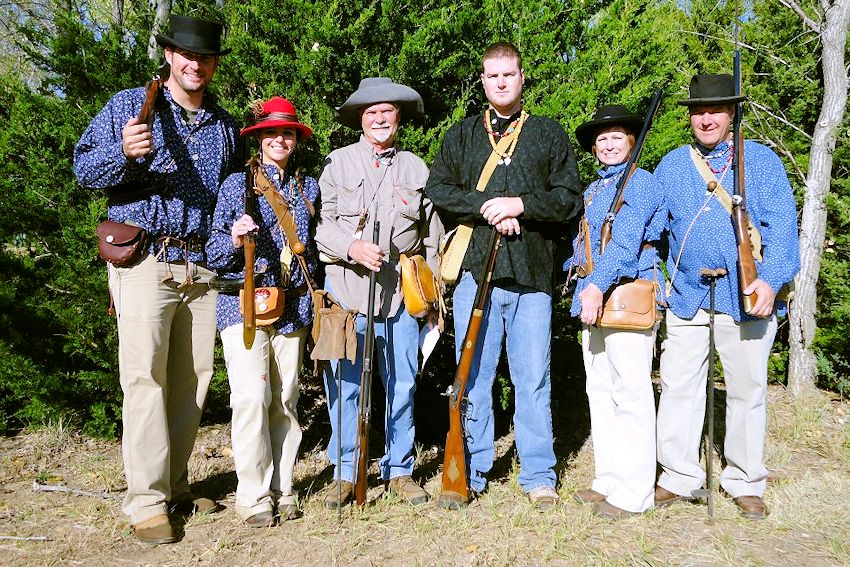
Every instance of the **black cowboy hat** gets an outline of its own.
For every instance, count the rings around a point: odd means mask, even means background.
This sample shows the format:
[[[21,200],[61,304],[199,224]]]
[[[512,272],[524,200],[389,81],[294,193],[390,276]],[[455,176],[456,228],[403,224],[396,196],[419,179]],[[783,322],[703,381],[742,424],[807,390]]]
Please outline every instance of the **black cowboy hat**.
[[[698,74],[693,77],[690,82],[689,91],[690,98],[679,101],[678,104],[686,106],[700,105],[733,104],[745,100],[747,96],[741,95],[735,96],[735,88],[733,76],[728,74]]]
[[[169,21],[170,35],[157,34],[155,40],[162,48],[169,47],[175,49],[180,49],[202,55],[225,55],[232,49],[221,49],[220,42],[224,26],[216,22],[203,20],[180,15],[171,15]]]
[[[598,108],[591,120],[581,125],[576,129],[575,133],[581,147],[590,152],[595,142],[596,134],[599,130],[605,127],[616,126],[621,126],[635,134],[641,130],[643,124],[644,118],[632,113],[625,107],[621,105],[606,105]]]
[[[370,77],[362,79],[357,89],[336,111],[337,120],[342,124],[356,130],[361,128],[360,117],[360,109],[379,103],[396,103],[401,109],[402,119],[409,119],[418,118],[424,115],[424,104],[422,98],[417,91],[408,86],[396,83],[391,78],[379,77]]]

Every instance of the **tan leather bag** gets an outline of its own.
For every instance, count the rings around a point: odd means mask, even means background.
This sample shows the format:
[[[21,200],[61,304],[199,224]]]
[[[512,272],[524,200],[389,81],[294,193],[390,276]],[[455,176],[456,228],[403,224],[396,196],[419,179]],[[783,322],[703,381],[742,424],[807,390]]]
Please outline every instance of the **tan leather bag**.
[[[440,297],[440,288],[432,271],[423,256],[419,254],[409,257],[401,253],[399,261],[401,269],[401,282],[403,295],[406,308],[411,315],[418,318],[425,316],[430,311],[438,309]]]
[[[275,287],[260,287],[255,289],[254,293],[255,313],[255,321],[257,326],[261,326],[270,325],[277,321],[282,315],[285,302],[285,294],[283,288]],[[244,289],[240,289],[240,313],[244,314]]]
[[[356,362],[357,350],[356,325],[357,310],[344,309],[327,290],[316,290],[312,293],[314,313],[312,336],[315,345],[310,356],[312,360],[337,360],[346,358],[352,363]]]
[[[641,279],[637,279],[630,282],[615,286],[609,293],[603,305],[603,312],[598,324],[601,327],[609,329],[637,331],[644,331],[652,329],[656,322],[656,304],[657,282]]]

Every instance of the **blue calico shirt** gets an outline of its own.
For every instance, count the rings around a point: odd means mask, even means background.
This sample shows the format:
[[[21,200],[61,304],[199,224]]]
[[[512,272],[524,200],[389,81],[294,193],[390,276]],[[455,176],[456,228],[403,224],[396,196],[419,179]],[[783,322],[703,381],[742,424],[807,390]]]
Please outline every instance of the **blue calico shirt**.
[[[244,213],[245,172],[239,172],[228,177],[220,188],[213,218],[212,233],[206,247],[209,267],[225,277],[244,277],[244,249],[232,247],[231,227]],[[284,238],[273,209],[265,197],[257,195],[257,202],[260,219],[254,219],[260,228],[256,239],[255,262],[255,274],[263,274],[257,278],[256,285],[267,287],[282,286],[281,254],[284,244]],[[314,275],[317,265],[317,253],[312,236],[313,220],[291,176],[285,173],[281,180],[276,166],[264,165],[267,176],[289,203],[291,212],[296,223],[298,236],[306,248],[304,255],[309,271]],[[312,322],[312,304],[310,293],[306,292],[295,296],[287,292],[283,315],[273,325],[282,335],[294,332]],[[220,331],[229,326],[244,323],[239,308],[239,295],[219,293],[217,303],[217,326]],[[306,282],[298,260],[293,256],[290,265],[290,288],[304,288]],[[311,177],[304,177],[303,196],[314,206],[318,200],[319,190],[317,181]]]
[[[157,251],[156,237],[170,236],[202,244],[209,237],[211,219],[219,186],[227,176],[238,168],[236,123],[230,115],[206,96],[193,124],[187,124],[183,110],[173,99],[167,88],[163,88],[156,104],[152,126],[153,151],[145,156],[130,161],[122,152],[122,129],[129,119],[138,115],[145,98],[145,88],[136,88],[118,92],[96,116],[84,133],[74,151],[74,170],[80,184],[88,188],[105,190],[108,196],[116,190],[153,187],[157,190],[149,197],[122,203],[110,202],[108,213],[110,220],[132,223],[145,228],[153,238],[150,251]],[[182,252],[177,248],[169,248],[163,260],[183,260]],[[189,254],[189,261],[203,262],[202,245],[199,250]]]
[[[707,185],[691,159],[689,146],[683,146],[668,153],[662,160],[655,172],[655,177],[663,186],[668,209],[669,255],[667,266],[673,284],[668,296],[669,306],[678,317],[691,320],[700,308],[709,309],[709,285],[700,275],[701,268],[726,268],[728,275],[718,280],[716,290],[716,310],[730,315],[737,321],[754,319],[744,313],[741,305],[737,267],[737,246],[731,216],[714,195],[707,191]],[[752,222],[761,234],[763,260],[756,263],[759,278],[766,282],[776,293],[786,283],[792,280],[800,267],[797,219],[794,196],[782,162],[768,147],[752,141],[746,141],[744,148],[745,182],[748,212]],[[730,157],[731,143],[723,142],[704,156],[723,187],[731,194],[733,190],[733,174]],[[778,302],[777,307],[781,315],[785,305]]]
[[[659,290],[663,290],[663,273],[658,262],[658,252],[654,245],[661,235],[665,220],[663,192],[650,173],[642,169],[636,169],[625,188],[622,206],[616,216],[612,226],[611,238],[603,255],[599,254],[603,221],[615,196],[617,184],[625,170],[626,163],[606,167],[598,171],[600,178],[589,186],[584,193],[585,213],[589,227],[594,268],[590,275],[578,280],[571,308],[571,316],[578,316],[581,310],[579,295],[590,283],[595,284],[604,294],[617,283],[624,279],[646,279],[659,281]],[[583,261],[584,251],[583,246],[577,246],[573,259],[573,264]],[[653,245],[644,247],[645,242]]]

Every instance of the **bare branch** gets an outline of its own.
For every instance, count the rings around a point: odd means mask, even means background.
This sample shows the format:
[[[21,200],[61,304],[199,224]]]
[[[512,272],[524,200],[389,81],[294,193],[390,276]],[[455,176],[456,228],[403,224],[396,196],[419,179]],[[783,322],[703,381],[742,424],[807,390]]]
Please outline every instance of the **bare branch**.
[[[0,535],[0,540],[17,541],[52,541],[48,537],[44,536],[28,536],[24,537],[20,536],[14,536]]]
[[[773,112],[765,106],[755,101],[751,100],[749,105],[764,112],[770,116],[803,135],[810,141],[812,140],[812,136],[797,126],[791,123],[784,115],[780,116]]]
[[[62,492],[82,496],[89,496],[99,498],[106,500],[113,499],[118,496],[106,490],[100,493],[93,492],[70,487],[62,485],[51,485],[41,484],[37,482],[33,482],[32,489],[35,492]]]
[[[822,31],[822,27],[820,23],[816,22],[808,16],[796,2],[795,0],[778,0],[782,5],[792,10],[802,19],[803,23],[813,31],[819,35]]]

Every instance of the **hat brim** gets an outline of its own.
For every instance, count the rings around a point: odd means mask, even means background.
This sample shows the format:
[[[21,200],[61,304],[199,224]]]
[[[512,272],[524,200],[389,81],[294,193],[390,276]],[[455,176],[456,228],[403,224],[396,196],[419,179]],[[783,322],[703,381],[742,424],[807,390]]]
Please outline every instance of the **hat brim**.
[[[231,48],[217,51],[194,47],[187,46],[180,43],[169,37],[159,34],[154,37],[159,46],[164,48],[169,47],[175,49],[181,49],[186,51],[203,55],[215,55],[220,56],[225,55],[231,52]]]
[[[285,128],[292,128],[298,131],[304,139],[311,137],[313,132],[311,128],[301,123],[297,122],[282,120],[266,120],[244,128],[239,132],[242,137],[266,128],[274,128],[278,127]]]
[[[391,83],[367,87],[354,92],[336,111],[337,122],[356,130],[361,129],[361,120],[360,116],[361,110],[369,106],[380,103],[390,103],[398,105],[401,109],[403,120],[419,118],[424,116],[424,103],[418,92],[410,87],[396,83]]]
[[[617,126],[621,126],[631,131],[634,135],[638,135],[643,125],[644,118],[636,115],[626,115],[624,116],[614,117],[588,121],[577,128],[575,132],[577,140],[583,149],[590,152],[595,142],[596,134],[599,130],[608,127]]]
[[[740,96],[719,97],[697,98],[691,98],[678,101],[678,104],[684,106],[711,105],[717,105],[734,104],[746,100],[746,95],[738,95]]]

